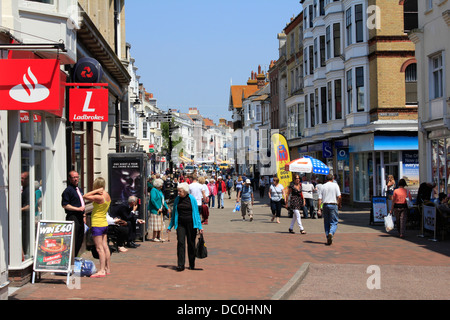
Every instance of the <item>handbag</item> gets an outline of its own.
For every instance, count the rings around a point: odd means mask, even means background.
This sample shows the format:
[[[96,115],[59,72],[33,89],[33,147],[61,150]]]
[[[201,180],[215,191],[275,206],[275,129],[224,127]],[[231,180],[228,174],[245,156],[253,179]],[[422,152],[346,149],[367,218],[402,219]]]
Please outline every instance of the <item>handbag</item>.
[[[385,227],[386,231],[389,232],[394,229],[394,225],[392,217],[392,214],[388,214],[388,215],[384,217]]]
[[[196,246],[195,254],[197,259],[203,259],[207,257],[208,255],[206,244],[202,233],[200,236]]]

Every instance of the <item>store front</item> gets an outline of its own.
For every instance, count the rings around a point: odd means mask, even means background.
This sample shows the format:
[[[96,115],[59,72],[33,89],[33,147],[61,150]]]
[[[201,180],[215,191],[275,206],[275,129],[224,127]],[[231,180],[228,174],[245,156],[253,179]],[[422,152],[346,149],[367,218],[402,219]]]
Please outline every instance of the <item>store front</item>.
[[[370,202],[372,196],[386,196],[386,184],[388,176],[391,174],[398,185],[399,179],[405,179],[413,196],[418,193],[419,181],[418,142],[417,133],[377,132],[376,133],[357,136],[349,138],[349,143],[350,163],[352,170],[351,174],[353,183],[353,202]]]
[[[307,155],[323,161],[330,169],[330,173],[336,174],[336,181],[340,187],[344,203],[353,205],[358,203],[369,204],[373,196],[385,196],[387,176],[392,175],[398,184],[399,179],[404,178],[408,184],[408,188],[413,196],[417,193],[419,185],[418,138],[416,132],[406,133],[391,132],[393,133],[376,132],[337,140],[327,141],[306,146],[299,147],[298,152],[300,157]],[[444,177],[448,172],[444,173],[444,169],[439,169]],[[319,180],[324,178],[319,176]],[[446,152],[450,151],[448,147]]]
[[[20,286],[30,281],[33,263],[37,223],[41,220],[64,220],[65,216],[60,204],[60,193],[64,188],[66,171],[65,132],[65,121],[62,116],[65,105],[65,86],[67,75],[61,71],[60,61],[55,59],[42,59],[31,52],[22,52],[18,54],[11,52],[8,56],[0,60],[2,72],[10,71],[7,76],[1,76],[0,105],[1,126],[0,130],[1,152],[0,174],[5,197],[1,202],[1,210],[8,215],[7,224],[2,226],[7,230],[8,246],[5,253],[8,263],[8,278],[12,286]]]

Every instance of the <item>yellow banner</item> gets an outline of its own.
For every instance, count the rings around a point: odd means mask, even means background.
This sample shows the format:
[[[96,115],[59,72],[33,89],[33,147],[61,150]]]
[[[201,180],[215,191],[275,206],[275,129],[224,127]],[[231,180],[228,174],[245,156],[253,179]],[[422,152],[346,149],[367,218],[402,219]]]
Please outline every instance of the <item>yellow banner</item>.
[[[292,180],[292,173],[288,171],[285,171],[285,165],[291,161],[290,158],[288,144],[286,138],[282,135],[278,133],[273,134],[271,139],[272,141],[273,149],[275,156],[276,166],[277,172],[277,176],[284,188],[288,187]]]

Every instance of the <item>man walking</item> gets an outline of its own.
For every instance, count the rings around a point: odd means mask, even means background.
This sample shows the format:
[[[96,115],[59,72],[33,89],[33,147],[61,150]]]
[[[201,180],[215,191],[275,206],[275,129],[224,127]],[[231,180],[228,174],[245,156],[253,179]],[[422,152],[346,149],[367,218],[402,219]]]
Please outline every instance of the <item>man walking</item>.
[[[237,198],[237,202],[240,202],[242,199],[241,207],[241,211],[243,219],[244,221],[247,213],[250,217],[250,221],[253,221],[253,209],[254,197],[250,179],[246,179],[245,183],[241,190],[238,194]]]
[[[332,245],[333,237],[337,229],[339,216],[338,211],[341,207],[341,196],[340,189],[338,184],[333,182],[333,175],[329,173],[326,177],[327,182],[321,187],[319,194],[318,203],[319,209],[322,213],[324,224],[325,233],[327,238],[327,245]],[[322,203],[323,205],[323,209],[320,209]]]
[[[311,218],[315,218],[314,211],[314,204],[313,193],[315,189],[314,185],[309,181],[306,175],[303,176],[302,187],[302,193],[304,200],[303,210],[304,218],[308,218],[308,211]]]
[[[82,246],[84,238],[84,225],[86,221],[85,208],[85,203],[83,198],[83,194],[82,190],[78,186],[79,180],[79,176],[78,172],[74,171],[70,171],[68,175],[68,183],[67,188],[63,191],[62,196],[61,204],[65,211],[66,215],[66,221],[74,221],[74,253],[76,258]]]
[[[220,208],[224,209],[224,195],[226,192],[226,185],[224,181],[223,180],[222,176],[219,175],[217,179],[216,186],[218,205],[217,209],[218,208]]]

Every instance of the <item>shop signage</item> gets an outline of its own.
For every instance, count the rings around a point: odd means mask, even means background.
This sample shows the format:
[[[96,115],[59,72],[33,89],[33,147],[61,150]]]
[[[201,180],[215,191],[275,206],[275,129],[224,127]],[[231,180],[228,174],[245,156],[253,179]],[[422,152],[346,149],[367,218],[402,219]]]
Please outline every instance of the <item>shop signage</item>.
[[[34,283],[36,272],[56,272],[67,273],[68,279],[71,272],[72,260],[73,237],[74,233],[74,221],[40,221],[38,224],[36,240],[36,245],[34,259],[33,274],[32,283]]]
[[[29,123],[30,121],[30,114],[27,112],[21,112],[20,115],[20,123]],[[36,114],[34,114],[33,117],[33,122],[42,122],[42,117],[40,115]]]
[[[54,111],[60,109],[60,65],[58,60],[48,59],[1,59],[0,64],[0,110],[39,110]]]
[[[77,63],[74,68],[73,81],[81,83],[96,83],[100,82],[103,76],[103,72],[101,64],[95,59],[91,58],[81,58]]]
[[[76,122],[108,122],[108,89],[87,89],[75,88],[70,90],[69,94],[70,98],[69,121]]]

